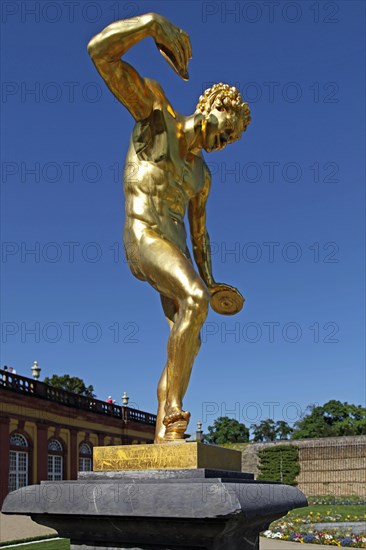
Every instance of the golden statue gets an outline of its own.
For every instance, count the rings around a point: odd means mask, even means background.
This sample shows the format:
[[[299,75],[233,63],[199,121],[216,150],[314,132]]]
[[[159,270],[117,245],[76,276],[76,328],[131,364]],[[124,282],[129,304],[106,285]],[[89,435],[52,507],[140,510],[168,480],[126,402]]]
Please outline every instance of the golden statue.
[[[240,139],[250,121],[250,110],[235,87],[220,83],[205,91],[192,115],[184,116],[175,111],[158,82],[141,76],[133,67],[121,59],[127,50],[144,38],[151,36],[163,56],[182,79],[188,80],[188,61],[192,56],[189,35],[159,14],[149,13],[135,18],[118,21],[111,24],[89,42],[88,51],[98,71],[113,94],[128,110],[135,120],[124,171],[124,185],[126,218],[124,232],[125,254],[134,277],[149,283],[160,293],[162,306],[170,328],[166,364],[158,385],[158,410],[155,443],[184,439],[190,416],[182,407],[194,360],[200,348],[200,330],[207,316],[209,303],[216,312],[227,315],[237,313],[242,308],[244,300],[238,290],[228,285],[215,283],[212,274],[209,238],[206,227],[206,202],[210,191],[211,175],[202,155],[202,149],[208,152],[223,149],[227,144]],[[187,208],[194,257],[199,274],[195,271],[187,245],[184,218]]]

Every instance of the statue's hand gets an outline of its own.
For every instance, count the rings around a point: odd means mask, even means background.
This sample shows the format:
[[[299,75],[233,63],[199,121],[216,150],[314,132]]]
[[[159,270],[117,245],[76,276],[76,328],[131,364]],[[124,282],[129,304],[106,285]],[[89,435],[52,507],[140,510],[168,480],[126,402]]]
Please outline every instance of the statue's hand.
[[[179,76],[185,80],[189,80],[188,67],[188,61],[192,58],[192,54],[190,40],[187,33],[173,24],[163,16],[157,14],[153,14],[153,37],[160,52]]]
[[[214,311],[220,314],[225,315],[233,315],[239,312],[242,308],[244,304],[245,299],[241,294],[236,288],[226,284],[220,283],[216,283],[208,287],[211,295],[211,306]]]

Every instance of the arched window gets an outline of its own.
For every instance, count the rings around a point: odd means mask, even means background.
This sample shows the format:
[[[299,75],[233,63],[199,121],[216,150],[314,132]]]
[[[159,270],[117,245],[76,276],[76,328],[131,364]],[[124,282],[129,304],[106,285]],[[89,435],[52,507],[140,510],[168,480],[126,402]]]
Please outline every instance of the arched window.
[[[64,451],[61,443],[56,439],[50,439],[48,443],[48,480],[53,481],[59,481],[63,479],[63,463]]]
[[[79,471],[83,472],[84,471],[92,471],[92,450],[89,444],[82,442],[79,447]]]
[[[26,439],[22,434],[17,433],[10,435],[10,444],[11,446],[24,447],[28,447],[28,443]]]
[[[9,492],[28,485],[29,455],[29,446],[26,437],[19,433],[15,433],[10,436],[9,467]]]

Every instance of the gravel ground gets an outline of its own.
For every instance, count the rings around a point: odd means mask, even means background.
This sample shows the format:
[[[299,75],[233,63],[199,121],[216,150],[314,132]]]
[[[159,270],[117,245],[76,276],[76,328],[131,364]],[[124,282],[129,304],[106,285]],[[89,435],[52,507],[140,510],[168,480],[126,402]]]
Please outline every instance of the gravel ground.
[[[39,525],[31,520],[28,516],[11,515],[7,515],[0,513],[0,541],[3,542],[12,540],[23,539],[25,538],[51,534],[58,534],[55,530]]]
[[[308,543],[304,544],[293,542],[282,541],[271,539],[267,539],[261,536],[260,541],[260,550],[314,550],[330,550],[338,548],[337,546],[324,545],[316,544],[310,544]]]

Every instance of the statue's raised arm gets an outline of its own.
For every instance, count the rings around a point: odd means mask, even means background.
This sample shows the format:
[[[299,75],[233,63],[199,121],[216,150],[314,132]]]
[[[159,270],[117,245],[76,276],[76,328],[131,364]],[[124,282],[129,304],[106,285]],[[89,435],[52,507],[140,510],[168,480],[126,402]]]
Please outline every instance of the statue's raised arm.
[[[88,51],[98,71],[114,95],[129,111],[136,121],[144,120],[150,115],[154,102],[154,89],[149,84],[149,80],[144,78],[130,65],[120,58],[134,45],[143,39],[150,36],[154,39],[157,46],[164,57],[181,78],[188,80],[188,61],[192,56],[189,35],[159,14],[149,13],[134,18],[122,20],[112,23],[89,41]]]

